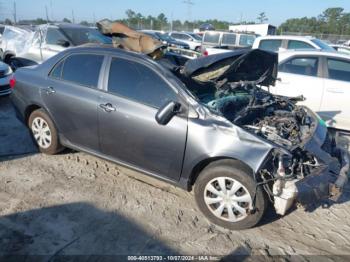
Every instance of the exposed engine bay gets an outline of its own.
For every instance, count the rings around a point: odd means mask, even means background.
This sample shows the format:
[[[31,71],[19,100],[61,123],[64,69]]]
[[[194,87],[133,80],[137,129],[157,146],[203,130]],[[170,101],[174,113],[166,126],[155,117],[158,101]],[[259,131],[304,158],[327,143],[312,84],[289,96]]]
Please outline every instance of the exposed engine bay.
[[[262,88],[274,84],[277,74],[277,55],[259,50],[252,50],[219,55],[189,61],[183,66],[178,67],[173,71],[193,94],[210,110],[223,116],[237,126],[276,145],[276,149],[272,151],[265,164],[259,171],[256,178],[258,185],[262,186],[273,203],[278,214],[284,215],[296,199],[305,207],[323,198],[333,196],[333,200],[337,199],[342,188],[347,180],[347,172],[349,165],[347,157],[341,157],[342,153],[336,148],[334,139],[327,134],[322,148],[306,146],[308,142],[314,138],[315,132],[320,120],[306,108],[296,105],[297,101],[302,101],[304,97],[290,98],[274,95]],[[341,173],[337,180],[331,173]],[[339,159],[341,159],[343,167],[340,171]]]

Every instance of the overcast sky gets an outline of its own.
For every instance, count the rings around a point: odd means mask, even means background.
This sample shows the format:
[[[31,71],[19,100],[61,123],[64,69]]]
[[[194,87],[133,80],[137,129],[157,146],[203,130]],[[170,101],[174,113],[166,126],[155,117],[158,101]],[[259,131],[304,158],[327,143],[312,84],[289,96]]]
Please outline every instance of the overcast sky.
[[[155,16],[162,12],[169,18],[184,20],[189,18],[188,6],[181,0],[76,0],[16,0],[17,6],[17,17],[20,19],[28,19],[40,17],[45,18],[45,5],[48,8],[49,18],[53,20],[60,20],[65,17],[72,19],[72,9],[77,21],[85,20],[92,21],[95,14],[96,20],[104,18],[111,18],[116,19],[125,18],[125,10],[131,9],[144,15],[151,15]],[[317,16],[324,10],[329,7],[342,7],[348,12],[350,12],[350,0],[243,0],[190,0],[195,3],[191,6],[191,19],[216,19],[225,20],[233,22],[239,22],[241,18],[248,21],[256,21],[256,18],[260,12],[265,12],[271,24],[278,25],[289,18],[308,16]],[[13,7],[13,0],[0,0],[1,5],[0,14],[0,20],[12,17]]]

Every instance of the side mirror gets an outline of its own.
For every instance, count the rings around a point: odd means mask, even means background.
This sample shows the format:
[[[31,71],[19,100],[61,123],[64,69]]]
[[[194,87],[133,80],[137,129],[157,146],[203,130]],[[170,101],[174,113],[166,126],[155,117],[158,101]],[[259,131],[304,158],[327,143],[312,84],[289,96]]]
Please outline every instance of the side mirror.
[[[155,117],[156,120],[158,124],[163,125],[167,125],[173,117],[179,113],[180,112],[181,104],[177,102],[171,101],[170,101],[159,109]]]
[[[70,45],[71,44],[67,41],[63,39],[59,39],[56,44],[61,46],[64,47],[69,47]]]

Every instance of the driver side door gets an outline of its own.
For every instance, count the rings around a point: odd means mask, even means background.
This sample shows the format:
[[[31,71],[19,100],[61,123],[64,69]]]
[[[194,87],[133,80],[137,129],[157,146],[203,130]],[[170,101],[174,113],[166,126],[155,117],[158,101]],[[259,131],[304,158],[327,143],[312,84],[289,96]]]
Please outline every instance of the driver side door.
[[[101,98],[98,112],[100,140],[100,146],[103,154],[125,164],[155,176],[162,176],[174,181],[179,180],[182,168],[187,132],[187,106],[180,97],[177,90],[154,68],[139,61],[134,58],[130,59],[118,57],[112,57],[105,78],[105,92]],[[179,102],[182,106],[182,113],[175,115],[167,125],[158,124],[155,117],[160,107],[171,101]]]

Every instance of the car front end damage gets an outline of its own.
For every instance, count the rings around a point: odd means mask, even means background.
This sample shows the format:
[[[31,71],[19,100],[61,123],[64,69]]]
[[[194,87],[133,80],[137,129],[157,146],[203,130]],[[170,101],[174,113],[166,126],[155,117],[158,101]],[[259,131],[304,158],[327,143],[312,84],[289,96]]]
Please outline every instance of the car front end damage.
[[[257,174],[258,184],[263,187],[270,199],[274,204],[275,209],[278,214],[284,215],[295,201],[305,208],[305,210],[311,211],[319,205],[328,205],[332,202],[336,202],[342,194],[343,188],[346,184],[348,180],[349,164],[349,157],[346,151],[337,147],[335,142],[335,138],[331,136],[323,122],[312,112],[305,108],[308,117],[312,117],[311,122],[315,124],[307,131],[307,135],[304,139],[294,146],[290,148],[282,147],[275,148],[267,158]]]
[[[260,50],[242,50],[237,52],[225,53],[189,61],[176,72],[178,76],[207,109],[224,117],[238,128],[271,145],[270,153],[255,171],[255,178],[258,187],[262,187],[275,207],[277,213],[284,215],[294,202],[298,202],[308,210],[326,202],[338,200],[348,179],[349,165],[349,157],[347,151],[337,148],[335,139],[329,132],[325,124],[317,115],[307,108],[296,104],[303,97],[291,98],[273,95],[261,87],[273,85],[277,77],[277,55]],[[249,156],[245,156],[245,162],[249,162]],[[254,150],[253,144],[250,149]]]

